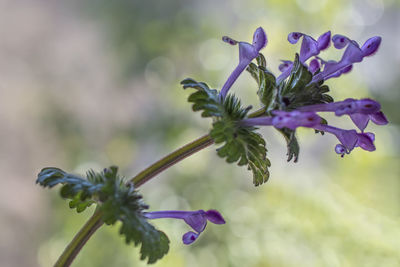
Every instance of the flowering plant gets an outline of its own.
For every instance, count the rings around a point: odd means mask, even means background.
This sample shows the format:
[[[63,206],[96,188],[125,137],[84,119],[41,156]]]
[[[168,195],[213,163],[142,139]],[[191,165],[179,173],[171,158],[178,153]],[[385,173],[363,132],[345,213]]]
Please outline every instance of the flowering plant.
[[[201,116],[212,118],[212,125],[210,133],[175,151],[150,166],[128,181],[119,176],[117,167],[110,167],[99,173],[88,171],[86,179],[63,171],[57,168],[44,168],[38,175],[37,183],[50,188],[61,183],[61,197],[70,199],[69,206],[81,212],[93,204],[97,205],[95,213],[76,236],[57,261],[56,266],[69,266],[83,245],[100,225],[121,222],[120,233],[124,236],[127,243],[141,244],[141,259],[147,259],[149,263],[154,263],[169,251],[169,241],[167,235],[150,224],[150,220],[162,218],[171,218],[183,220],[193,231],[186,232],[182,238],[183,243],[188,245],[196,241],[205,228],[208,221],[217,224],[226,224],[223,217],[217,210],[177,211],[146,211],[149,207],[143,201],[143,197],[138,193],[137,188],[159,173],[188,156],[214,143],[218,145],[217,154],[229,163],[237,162],[239,166],[246,165],[252,172],[254,185],[259,186],[269,179],[270,174],[268,169],[271,163],[267,156],[266,143],[262,135],[257,132],[259,126],[272,126],[283,135],[287,143],[287,160],[298,161],[300,150],[296,135],[297,128],[302,127],[314,129],[316,133],[329,133],[335,136],[339,142],[333,150],[342,157],[358,147],[367,151],[375,151],[375,134],[365,131],[369,121],[379,125],[384,125],[388,122],[377,101],[367,98],[336,101],[328,94],[330,88],[323,83],[329,79],[338,77],[351,71],[353,65],[374,54],[380,47],[381,37],[371,37],[361,47],[357,42],[342,35],[334,35],[331,39],[331,31],[324,33],[316,39],[300,32],[293,32],[288,35],[288,41],[294,45],[302,39],[300,53],[296,54],[293,61],[283,60],[279,67],[280,73],[277,77],[267,68],[266,59],[260,52],[268,43],[266,32],[260,27],[254,31],[252,43],[243,42],[224,36],[223,41],[239,47],[239,62],[220,90],[212,89],[205,83],[188,78],[181,82],[184,89],[189,88],[196,89],[187,100],[193,104],[192,111],[201,111]],[[230,92],[232,85],[245,70],[254,78],[257,84],[260,108],[250,114],[251,106],[243,107],[239,98]],[[332,112],[337,116],[348,115],[357,129],[343,129],[330,125],[327,120],[320,116],[319,112]],[[328,48],[332,42],[335,49],[345,49],[340,61],[325,60],[320,57],[320,53]]]

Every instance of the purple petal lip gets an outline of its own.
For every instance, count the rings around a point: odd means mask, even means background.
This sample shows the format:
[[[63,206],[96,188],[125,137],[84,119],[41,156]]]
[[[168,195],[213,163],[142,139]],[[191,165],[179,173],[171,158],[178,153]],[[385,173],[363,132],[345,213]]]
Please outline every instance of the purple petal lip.
[[[258,27],[260,28],[257,28],[255,32],[254,31],[252,46],[258,51],[259,51],[267,45],[268,41],[267,36],[265,32],[262,27]]]
[[[332,41],[333,43],[335,48],[340,49],[344,48],[350,41],[351,40],[347,37],[339,34],[337,34],[332,37]]]
[[[186,233],[182,236],[182,240],[185,245],[188,245],[192,243],[198,239],[199,235],[200,234],[190,231]]]
[[[367,40],[364,44],[361,49],[363,52],[363,57],[370,56],[376,53],[380,46],[382,38],[378,36],[376,36]]]
[[[301,36],[302,38],[303,34],[299,32],[293,32],[289,34],[288,37],[288,41],[292,44],[296,44],[300,38]]]
[[[282,60],[282,62],[279,66],[279,69],[281,72],[285,72],[288,68],[292,69],[291,68],[293,64],[293,62],[291,61],[286,60]]]
[[[359,133],[358,136],[357,146],[358,146],[367,151],[375,151],[376,149],[374,143],[374,141],[375,137],[373,133]]]
[[[342,145],[341,144],[337,144],[335,147],[335,151],[336,153],[341,155],[341,157],[344,157],[345,154],[349,154],[349,153],[346,148]]]
[[[205,213],[207,220],[215,224],[224,224],[226,223],[224,219],[220,213],[218,211],[214,210],[209,210],[205,212]]]
[[[375,113],[369,115],[370,118],[375,124],[380,125],[384,125],[388,124],[388,121],[386,117],[382,111],[379,111]]]

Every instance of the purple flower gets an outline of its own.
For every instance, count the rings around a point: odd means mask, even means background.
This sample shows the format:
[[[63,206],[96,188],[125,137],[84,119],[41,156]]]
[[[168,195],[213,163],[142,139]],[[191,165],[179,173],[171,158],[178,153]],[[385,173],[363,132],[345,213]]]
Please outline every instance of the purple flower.
[[[381,106],[378,102],[367,98],[358,100],[349,98],[343,101],[336,102],[330,103],[305,106],[299,108],[300,111],[319,112],[323,111],[326,112],[334,112],[336,116],[349,115],[352,120],[357,127],[363,132],[370,120],[379,125],[384,125],[388,123],[388,122],[384,114],[380,110]]]
[[[365,150],[369,151],[373,151],[376,149],[374,143],[373,143],[375,138],[373,133],[357,133],[356,130],[346,130],[327,125],[320,125],[312,127],[317,130],[327,132],[335,135],[341,144],[336,145],[335,149],[336,153],[340,154],[342,157],[346,154],[348,154],[356,147],[360,147]]]
[[[207,224],[207,220],[215,224],[225,224],[225,220],[219,212],[215,210],[210,210],[206,211],[202,210],[192,211],[172,211],[163,211],[145,212],[143,213],[146,218],[151,219],[167,218],[182,219],[196,232],[190,231],[184,234],[182,238],[184,244],[188,245],[192,243],[197,239],[201,232],[203,232]]]
[[[361,48],[356,41],[350,39],[342,35],[336,35],[332,38],[335,48],[339,49],[346,48],[342,57],[340,61],[330,61],[326,62],[322,61],[324,65],[323,71],[314,76],[311,83],[329,79],[329,78],[338,77],[342,74],[346,73],[351,70],[352,64],[362,61],[364,57],[370,56],[374,54],[378,49],[380,45],[381,41],[381,37],[377,36],[371,38],[367,40]]]
[[[299,58],[300,62],[304,64],[308,59],[319,54],[323,50],[329,47],[331,36],[331,32],[329,31],[320,36],[317,41],[310,36],[303,33],[297,32],[293,32],[288,35],[288,41],[292,44],[296,44],[302,36],[303,38],[300,50],[300,54]],[[284,72],[280,69],[282,73],[277,79],[278,84],[289,76],[292,68],[292,63],[291,65],[286,61],[289,67],[284,69]]]
[[[272,112],[275,117],[264,117],[252,118],[246,119],[241,122],[243,126],[260,126],[258,125],[274,126],[277,128],[283,128],[285,127],[293,130],[300,126],[305,127],[312,127],[320,123],[321,119],[315,112],[307,112],[293,111],[289,112],[276,110]]]
[[[243,72],[253,59],[254,59],[259,55],[259,51],[264,48],[267,44],[268,40],[265,31],[260,27],[255,30],[253,37],[252,45],[246,42],[239,42],[225,36],[222,39],[223,41],[233,45],[239,44],[239,63],[227,80],[223,86],[220,92],[220,96],[224,99],[233,84],[242,72]]]

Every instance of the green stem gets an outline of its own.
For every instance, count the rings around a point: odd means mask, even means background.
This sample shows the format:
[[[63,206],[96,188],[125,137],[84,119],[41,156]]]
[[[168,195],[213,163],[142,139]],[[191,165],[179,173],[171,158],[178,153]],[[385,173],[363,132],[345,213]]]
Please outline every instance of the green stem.
[[[147,182],[151,178],[185,158],[210,145],[214,142],[209,135],[205,135],[180,148],[151,165],[131,179],[136,188]],[[100,211],[96,210],[92,216],[75,236],[63,252],[55,264],[54,267],[66,267],[70,265],[89,238],[93,235],[95,231],[103,225],[102,219],[102,214]]]
[[[156,162],[141,172],[131,179],[135,186],[137,187],[143,184],[164,170],[168,168],[187,157],[206,147],[210,145],[214,142],[208,134],[201,137],[190,143],[189,143],[173,152]]]
[[[68,245],[61,255],[58,259],[54,266],[55,267],[60,267],[69,266],[75,258],[76,256],[87,241],[93,234],[103,223],[101,220],[102,215],[100,211],[96,211],[92,216],[85,224]]]

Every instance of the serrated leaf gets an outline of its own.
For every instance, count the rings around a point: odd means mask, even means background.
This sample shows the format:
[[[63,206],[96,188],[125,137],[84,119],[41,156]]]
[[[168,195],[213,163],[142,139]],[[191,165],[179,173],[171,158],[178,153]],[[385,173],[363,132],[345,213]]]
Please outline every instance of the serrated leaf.
[[[155,227],[148,223],[147,219],[143,217],[137,216],[132,215],[134,214],[127,214],[122,220],[122,225],[120,228],[120,234],[125,237],[125,242],[128,244],[132,243],[136,246],[141,243],[141,247],[140,251],[141,255],[141,260],[148,258],[148,264],[154,263],[168,253],[169,249],[169,240],[165,233],[156,229]]]
[[[257,186],[267,181],[269,177],[268,167],[270,167],[270,163],[266,156],[267,151],[264,140],[260,134],[254,132],[256,128],[252,127],[244,127],[237,123],[248,113],[245,109],[229,108],[227,106],[226,110],[234,111],[236,114],[228,113],[226,117],[213,123],[213,127],[210,134],[216,144],[224,144],[216,150],[220,157],[225,158],[228,163],[237,162],[238,166],[247,165],[249,170],[251,170],[253,174],[253,183]],[[235,106],[240,105],[240,101],[227,98],[224,104],[231,107],[235,102]]]
[[[216,144],[224,144],[217,149],[217,154],[229,163],[237,162],[238,166],[247,165],[249,170],[253,171],[253,183],[257,186],[267,181],[269,177],[268,167],[270,166],[270,162],[266,157],[267,150],[265,146],[265,141],[259,134],[254,132],[257,129],[253,127],[245,127],[240,125],[240,121],[246,117],[251,107],[251,106],[245,108],[241,106],[241,102],[236,96],[229,94],[223,99],[220,98],[216,90],[212,90],[204,83],[200,83],[192,79],[186,79],[181,82],[185,88],[191,87],[198,90],[189,96],[188,101],[193,103],[193,111],[202,111],[202,117],[213,117],[214,121],[210,134]],[[260,64],[265,65],[265,59],[261,56],[259,60]],[[266,75],[262,74],[264,84]],[[257,68],[258,74],[261,70]],[[250,65],[250,69],[254,65]]]
[[[284,110],[294,110],[300,107],[308,105],[319,104],[333,102],[333,98],[325,93],[329,92],[329,86],[323,85],[323,81],[316,83],[309,83],[312,79],[312,74],[308,70],[308,68],[299,61],[298,53],[296,56],[291,73],[287,82],[282,82],[279,86],[279,97],[280,101],[279,105],[279,109]]]

